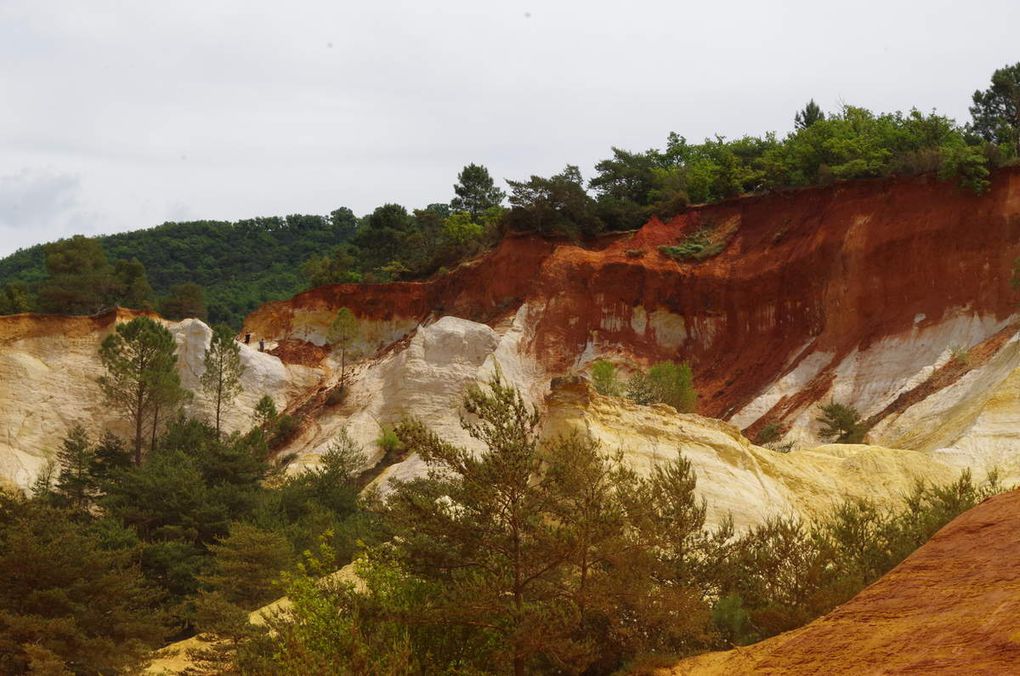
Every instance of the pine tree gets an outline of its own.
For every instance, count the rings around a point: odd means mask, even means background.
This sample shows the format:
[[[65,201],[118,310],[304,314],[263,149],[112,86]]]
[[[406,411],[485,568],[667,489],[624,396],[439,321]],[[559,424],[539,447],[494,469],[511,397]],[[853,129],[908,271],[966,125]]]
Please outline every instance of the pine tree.
[[[116,472],[128,469],[132,463],[130,453],[120,438],[108,431],[100,439],[94,450],[90,472],[97,492],[105,490],[104,486]]]
[[[246,523],[236,522],[231,524],[229,534],[215,544],[209,546],[213,559],[211,569],[199,579],[213,591],[221,592],[225,600],[248,610],[252,610],[275,598],[279,592],[278,577],[293,559],[293,551],[286,537],[277,532],[263,530]]]
[[[347,355],[360,335],[360,327],[357,319],[348,308],[342,307],[337,313],[335,318],[330,327],[327,339],[333,348],[339,351],[341,360],[340,383],[341,390],[346,387],[346,359]]]
[[[233,333],[228,326],[219,325],[214,329],[209,348],[206,352],[204,362],[205,370],[201,377],[201,385],[215,400],[215,427],[218,435],[221,431],[221,415],[224,404],[230,403],[242,391],[241,380],[244,370],[240,357],[240,346],[234,339]]]
[[[449,205],[455,211],[461,211],[469,213],[476,222],[486,210],[500,205],[506,196],[503,190],[496,187],[492,178],[486,167],[472,163],[464,167],[458,175],[458,182],[454,186],[455,196]]]
[[[84,426],[79,423],[71,429],[57,454],[60,471],[55,492],[75,511],[87,511],[94,497],[95,481],[92,473],[95,453]]]
[[[143,426],[146,420],[156,417],[161,404],[180,399],[181,391],[179,376],[176,371],[176,345],[173,335],[162,325],[147,317],[139,317],[129,322],[117,325],[115,332],[106,337],[100,348],[100,359],[108,372],[98,380],[109,403],[129,417],[134,427],[134,459],[136,465],[140,465],[142,456]]]
[[[800,130],[805,129],[816,123],[825,119],[825,115],[817,104],[811,99],[802,111],[798,111],[795,116],[795,129]]]
[[[86,674],[135,673],[167,635],[166,614],[159,608],[160,596],[142,577],[135,549],[108,546],[85,520],[68,519],[65,511],[28,501],[3,507],[4,518],[0,520],[0,615],[0,674],[35,673],[31,667],[66,665],[67,673]]]

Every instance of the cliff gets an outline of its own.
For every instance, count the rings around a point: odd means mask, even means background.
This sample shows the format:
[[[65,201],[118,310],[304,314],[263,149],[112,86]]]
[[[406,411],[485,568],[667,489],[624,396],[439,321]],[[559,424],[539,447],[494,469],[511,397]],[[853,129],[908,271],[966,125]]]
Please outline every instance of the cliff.
[[[1020,239],[1020,169],[998,171],[988,193],[978,196],[929,177],[851,182],[829,187],[750,197],[694,209],[665,223],[654,219],[637,232],[608,238],[590,247],[525,237],[508,237],[493,253],[428,282],[322,287],[261,308],[246,319],[246,329],[271,338],[322,342],[330,318],[343,305],[367,321],[369,341],[380,344],[406,334],[430,318],[446,315],[492,324],[523,309],[530,329],[525,351],[555,373],[583,364],[599,353],[639,360],[684,359],[693,364],[702,394],[700,412],[751,427],[763,418],[791,420],[811,402],[839,393],[861,409],[883,400],[921,370],[936,363],[949,344],[966,349],[1005,327],[1018,299],[1009,282]],[[706,226],[732,232],[721,254],[702,262],[678,262],[657,251]]]

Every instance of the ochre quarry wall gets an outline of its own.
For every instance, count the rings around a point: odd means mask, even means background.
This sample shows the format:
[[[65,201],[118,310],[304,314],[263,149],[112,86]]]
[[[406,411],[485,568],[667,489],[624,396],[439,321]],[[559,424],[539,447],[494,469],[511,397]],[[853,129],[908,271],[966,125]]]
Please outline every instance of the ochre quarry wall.
[[[98,354],[101,343],[118,325],[145,313],[121,309],[90,317],[26,314],[0,317],[0,487],[28,488],[55,453],[70,428],[80,422],[94,438],[108,430],[129,439],[131,430],[124,414],[108,405],[97,382],[104,371]],[[250,429],[254,407],[263,395],[270,395],[281,410],[300,399],[322,379],[323,370],[299,365],[284,365],[278,358],[242,344],[239,355],[245,370],[241,379],[243,391],[222,416],[225,431]],[[170,323],[149,312],[149,316],[163,322],[175,338],[181,384],[195,394],[185,411],[203,420],[212,420],[213,403],[198,382],[204,370],[204,356],[213,331],[195,318]]]
[[[524,306],[529,332],[521,346],[552,372],[568,371],[603,353],[641,361],[670,358],[691,361],[700,389],[699,413],[727,418],[810,355],[827,355],[804,396],[826,393],[841,359],[886,338],[925,329],[961,312],[1003,321],[1015,310],[1018,297],[1009,284],[1012,262],[1020,253],[1020,169],[996,172],[989,192],[979,196],[932,177],[861,181],[745,198],[691,210],[666,222],[654,219],[634,233],[608,237],[590,246],[525,237],[509,237],[493,252],[434,280],[417,283],[323,287],[259,309],[248,318],[245,328],[259,336],[321,343],[335,309],[346,305],[367,323],[367,341],[380,345],[404,335],[429,318],[451,315],[492,324]],[[677,262],[657,250],[705,226],[734,230],[721,254],[701,262]]]

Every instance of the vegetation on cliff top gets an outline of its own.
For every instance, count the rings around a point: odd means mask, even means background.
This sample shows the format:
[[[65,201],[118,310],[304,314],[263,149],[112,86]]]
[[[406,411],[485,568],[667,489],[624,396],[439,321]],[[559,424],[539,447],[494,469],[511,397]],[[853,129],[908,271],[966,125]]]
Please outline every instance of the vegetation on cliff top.
[[[246,314],[266,300],[286,298],[306,287],[345,282],[379,282],[426,277],[449,268],[498,241],[508,231],[532,231],[549,236],[585,238],[602,232],[637,228],[653,216],[669,217],[694,204],[714,202],[745,194],[807,186],[826,185],[839,180],[932,173],[979,193],[988,188],[991,168],[1015,162],[1020,156],[1020,63],[994,71],[989,89],[973,93],[970,124],[962,125],[934,112],[876,113],[849,104],[826,114],[813,100],[794,116],[794,130],[782,137],[774,133],[729,140],[718,136],[698,144],[671,132],[663,148],[635,152],[613,147],[612,156],[597,163],[589,181],[571,164],[554,176],[509,181],[509,208],[502,206],[505,196],[484,166],[469,163],[459,175],[452,200],[411,211],[398,204],[384,204],[360,219],[344,207],[329,214],[250,219],[234,223],[206,221],[168,223],[155,228],[101,237],[96,240],[111,259],[112,281],[102,265],[90,270],[85,266],[96,254],[61,261],[59,256],[70,253],[67,243],[30,247],[0,261],[0,314],[29,310],[86,313],[113,302],[136,306],[149,304],[175,314],[197,315],[203,311],[188,283],[202,286],[210,320],[238,326]],[[704,258],[710,245],[692,240],[665,253],[683,260]],[[83,300],[66,291],[81,287],[82,275],[93,275],[98,297]],[[67,265],[74,266],[75,279],[67,278]]]

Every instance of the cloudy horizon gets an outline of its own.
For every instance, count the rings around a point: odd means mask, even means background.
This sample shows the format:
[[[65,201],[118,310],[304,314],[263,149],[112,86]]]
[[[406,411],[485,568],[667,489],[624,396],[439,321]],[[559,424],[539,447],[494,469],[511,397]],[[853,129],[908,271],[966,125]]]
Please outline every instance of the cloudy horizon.
[[[227,220],[294,213],[325,213],[345,205],[360,215],[387,201],[414,207],[450,199],[457,171],[469,162],[483,163],[499,181],[555,172],[570,162],[590,178],[592,166],[615,146],[637,150],[661,146],[670,130],[697,141],[717,133],[729,137],[791,130],[794,112],[812,97],[827,111],[845,102],[881,111],[935,109],[964,123],[973,90],[987,86],[992,70],[1020,60],[1012,33],[1020,22],[1020,3],[993,0],[960,12],[958,3],[942,0],[920,3],[861,2],[831,10],[807,1],[702,3],[568,1],[483,3],[453,0],[430,4],[388,0],[363,7],[326,2],[151,2],[6,0],[0,7],[0,83],[7,105],[0,107],[0,257],[26,246],[78,233],[95,235],[154,226],[169,220]]]

